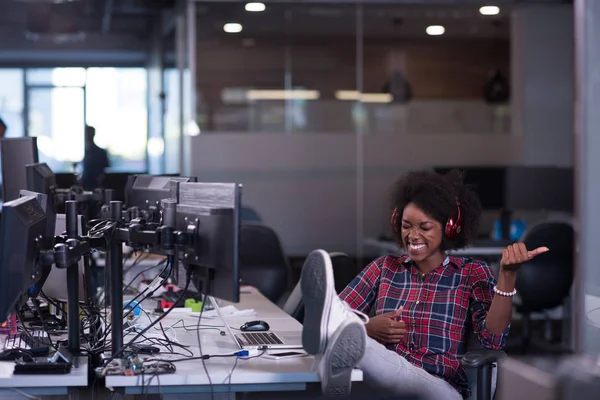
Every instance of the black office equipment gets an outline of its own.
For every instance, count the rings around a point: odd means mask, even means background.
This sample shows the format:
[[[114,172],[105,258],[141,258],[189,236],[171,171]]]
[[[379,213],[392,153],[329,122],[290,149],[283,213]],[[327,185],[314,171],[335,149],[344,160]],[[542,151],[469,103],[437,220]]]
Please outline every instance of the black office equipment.
[[[150,222],[159,222],[160,218],[161,200],[176,197],[176,193],[171,193],[172,189],[171,182],[196,182],[197,178],[150,175],[131,175],[128,179],[125,191],[125,205],[131,213],[131,217],[135,218],[139,216]]]
[[[260,320],[256,320],[252,321],[249,321],[243,324],[240,328],[240,330],[244,332],[248,331],[249,332],[256,331],[260,332],[265,331],[269,331],[270,327],[268,323],[264,321]]]
[[[276,232],[271,228],[263,224],[250,222],[242,222],[240,230],[240,253],[239,257],[240,267],[240,274],[243,284],[254,286],[266,297],[276,304],[288,289],[291,269]]]
[[[26,188],[27,182],[25,166],[29,164],[33,164],[38,162],[37,137],[26,137],[24,138],[8,138],[0,139],[0,155],[2,167],[2,184],[3,200],[6,202],[19,198],[19,191]]]
[[[113,191],[112,200],[117,201],[125,202],[125,190],[130,176],[138,173],[131,172],[110,172],[104,174],[100,182],[100,187],[103,189],[110,189]]]
[[[492,210],[500,210],[505,208],[506,186],[506,167],[496,166],[485,166],[463,167],[458,166],[456,167],[438,167],[434,168],[436,173],[445,174],[454,169],[458,169],[464,172],[464,184],[472,185],[478,196],[483,209]]]
[[[534,210],[557,211],[572,213],[574,209],[574,172],[573,168],[545,166],[514,166],[507,169],[506,186],[506,208],[513,210]]]
[[[32,287],[43,275],[43,267],[37,262],[38,238],[44,237],[46,226],[46,216],[35,196],[26,196],[3,204],[3,215],[0,225],[0,320],[6,320],[10,314],[25,303]]]
[[[44,348],[47,355],[48,347],[52,345],[51,339],[46,335],[44,331],[39,331],[35,332],[33,331],[29,333],[22,332],[15,334],[10,334],[6,336],[3,345],[4,350],[17,348],[29,350],[35,353]]]
[[[176,208],[176,230],[184,232],[192,232],[193,241],[187,249],[181,260],[188,272],[192,277],[192,282],[201,293],[234,302],[239,302],[239,264],[241,185],[233,183],[205,183],[183,182],[178,185],[178,195],[179,201]]]

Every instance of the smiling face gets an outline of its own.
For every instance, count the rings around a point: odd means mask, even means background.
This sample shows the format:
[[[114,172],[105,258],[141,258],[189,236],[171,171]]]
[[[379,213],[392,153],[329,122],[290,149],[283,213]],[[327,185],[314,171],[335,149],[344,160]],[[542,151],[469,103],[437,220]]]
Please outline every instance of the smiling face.
[[[431,258],[437,260],[443,253],[441,248],[442,240],[442,224],[426,214],[413,203],[409,203],[403,210],[401,225],[401,235],[403,242],[407,249],[409,257],[416,263],[422,262]]]

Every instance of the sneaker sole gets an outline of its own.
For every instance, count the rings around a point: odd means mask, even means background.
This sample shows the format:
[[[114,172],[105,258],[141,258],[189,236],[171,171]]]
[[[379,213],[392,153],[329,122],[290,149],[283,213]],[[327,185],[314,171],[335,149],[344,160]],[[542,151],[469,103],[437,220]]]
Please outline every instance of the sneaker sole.
[[[349,395],[351,391],[351,375],[354,368],[364,355],[366,344],[366,332],[363,324],[355,321],[351,321],[341,326],[334,334],[322,361],[325,365],[322,379],[322,393],[328,397],[345,397]]]
[[[301,275],[301,283],[302,297],[304,304],[305,312],[302,336],[302,343],[306,352],[313,355],[323,353],[327,343],[327,329],[330,313],[332,298],[335,294],[332,268],[331,261],[328,254],[322,250],[316,250],[309,255],[303,267]]]

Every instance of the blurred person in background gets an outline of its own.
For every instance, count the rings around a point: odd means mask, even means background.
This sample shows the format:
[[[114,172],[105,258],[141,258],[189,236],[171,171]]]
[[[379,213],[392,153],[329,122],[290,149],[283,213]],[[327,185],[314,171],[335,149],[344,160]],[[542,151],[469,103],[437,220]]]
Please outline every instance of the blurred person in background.
[[[95,144],[94,140],[96,131],[94,127],[90,126],[85,126],[85,151],[84,158],[82,161],[82,172],[81,183],[84,190],[92,190],[99,187],[101,179],[104,175],[106,168],[110,167],[108,152]]]

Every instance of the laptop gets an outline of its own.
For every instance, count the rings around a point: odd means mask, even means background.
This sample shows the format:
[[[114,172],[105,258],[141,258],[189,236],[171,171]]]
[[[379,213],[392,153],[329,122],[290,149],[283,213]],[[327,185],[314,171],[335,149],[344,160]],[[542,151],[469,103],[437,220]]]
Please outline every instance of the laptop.
[[[218,304],[213,298],[210,298],[211,303],[213,304],[227,331],[232,338],[234,338],[240,349],[250,350],[251,349],[265,350],[270,349],[302,349],[302,336],[301,331],[295,332],[270,331],[256,332],[244,332],[234,333],[227,320],[223,317]]]

